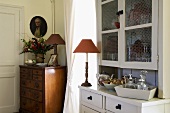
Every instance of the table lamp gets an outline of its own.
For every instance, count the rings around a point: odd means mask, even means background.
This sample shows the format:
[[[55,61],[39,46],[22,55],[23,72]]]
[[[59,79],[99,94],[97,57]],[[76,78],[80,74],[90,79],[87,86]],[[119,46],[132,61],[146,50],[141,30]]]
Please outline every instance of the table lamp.
[[[88,53],[100,53],[96,46],[94,44],[91,39],[82,39],[78,46],[76,48],[73,53],[86,53],[86,65],[85,70],[86,68],[85,74],[85,78],[86,78],[84,83],[81,84],[81,86],[83,86],[87,87],[92,86],[88,81]]]
[[[54,49],[54,54],[58,56],[57,51],[57,45],[65,45],[65,42],[59,34],[51,34],[51,35],[45,42],[45,44],[48,44],[53,45]],[[60,65],[58,64],[58,60],[57,58],[55,65],[56,66]]]

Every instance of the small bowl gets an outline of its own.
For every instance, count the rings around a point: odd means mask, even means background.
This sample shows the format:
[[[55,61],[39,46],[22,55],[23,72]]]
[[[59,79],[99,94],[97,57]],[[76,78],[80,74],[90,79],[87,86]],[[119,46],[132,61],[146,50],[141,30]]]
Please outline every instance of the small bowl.
[[[115,84],[111,84],[107,81],[103,81],[105,82],[102,82],[106,88],[106,89],[111,90],[113,90],[115,86],[118,86]]]
[[[37,63],[24,63],[28,66],[32,66],[36,64]]]

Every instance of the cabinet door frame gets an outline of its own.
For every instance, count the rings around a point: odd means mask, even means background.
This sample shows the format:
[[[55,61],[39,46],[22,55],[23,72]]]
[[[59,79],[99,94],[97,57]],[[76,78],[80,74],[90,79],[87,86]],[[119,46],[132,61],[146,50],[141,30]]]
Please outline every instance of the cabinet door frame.
[[[125,49],[121,49],[124,51],[122,51],[120,56],[122,60],[120,62],[120,67],[125,68],[142,69],[146,69],[155,70],[159,69],[157,68],[158,66],[158,45],[157,47],[158,43],[157,41],[158,39],[158,34],[159,36],[158,31],[158,0],[152,0],[152,23],[145,24],[141,25],[138,25],[130,27],[125,27],[125,13],[124,14],[120,16],[120,21],[123,22],[120,27],[120,32],[121,36],[120,36],[123,43],[122,46],[123,44],[122,48],[125,48],[126,44],[125,46],[125,31],[128,30],[136,29],[140,28],[144,28],[151,27],[152,29],[152,39],[151,37],[152,42],[151,43],[152,47],[151,62],[126,62],[125,55],[126,57],[125,53]],[[121,6],[124,6],[122,7],[124,12],[125,12],[125,4],[125,0],[120,0],[121,2]]]
[[[107,0],[103,2],[100,1],[102,0],[98,0],[97,3],[97,17],[98,17],[97,21],[98,25],[97,23],[98,38],[99,43],[100,42],[99,46],[101,49],[101,50],[99,65],[110,66],[114,66],[119,67],[120,65],[120,61],[119,63],[120,59],[120,51],[121,51],[120,47],[120,43],[121,43],[119,38],[120,36],[119,37],[120,32],[119,34],[119,29],[114,29],[110,30],[102,31],[102,5],[105,4],[109,3],[110,2],[115,1],[113,0]],[[102,55],[102,36],[103,34],[107,34],[110,33],[118,33],[118,61],[107,60],[103,60]],[[119,0],[118,1],[118,11],[120,8],[119,4]]]

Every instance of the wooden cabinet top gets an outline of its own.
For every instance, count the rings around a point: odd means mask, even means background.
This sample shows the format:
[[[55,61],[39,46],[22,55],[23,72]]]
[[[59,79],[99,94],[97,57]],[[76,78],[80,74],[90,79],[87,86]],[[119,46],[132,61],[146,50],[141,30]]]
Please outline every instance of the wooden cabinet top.
[[[54,67],[50,66],[52,67],[39,66],[29,66],[25,65],[21,65],[19,66],[23,68],[27,68],[40,69],[55,69],[66,68],[66,66],[58,66]]]

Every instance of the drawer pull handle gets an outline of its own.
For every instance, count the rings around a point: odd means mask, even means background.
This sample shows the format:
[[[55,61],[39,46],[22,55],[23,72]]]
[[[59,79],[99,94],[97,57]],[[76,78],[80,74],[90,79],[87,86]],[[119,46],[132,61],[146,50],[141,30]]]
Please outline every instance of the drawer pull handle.
[[[121,104],[119,104],[114,108],[121,110]]]
[[[23,106],[27,105],[25,104],[27,103],[23,102]]]
[[[89,100],[92,100],[92,96],[90,96],[86,98]]]
[[[35,83],[35,88],[39,88],[39,84],[37,83]]]
[[[40,110],[39,106],[40,105],[36,104],[35,110],[38,111]]]
[[[38,94],[34,94],[34,98],[37,99],[39,98],[39,95]]]
[[[37,79],[35,80],[38,80],[38,77],[37,76],[33,78]]]
[[[22,95],[25,95],[25,91],[22,91]]]
[[[22,85],[26,85],[25,81],[22,81]]]

